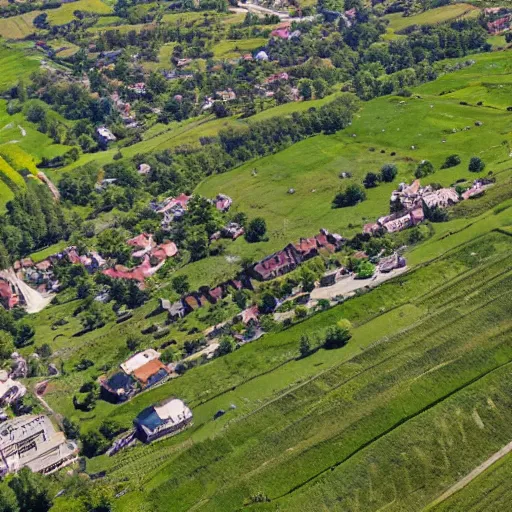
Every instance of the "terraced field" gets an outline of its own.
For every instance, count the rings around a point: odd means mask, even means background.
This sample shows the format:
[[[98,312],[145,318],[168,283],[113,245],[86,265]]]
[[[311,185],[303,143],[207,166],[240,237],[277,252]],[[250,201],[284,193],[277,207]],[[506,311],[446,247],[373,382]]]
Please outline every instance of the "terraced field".
[[[89,471],[107,470],[107,479],[127,482],[130,492],[116,502],[118,510],[132,510],[141,505],[164,511],[166,503],[174,503],[176,510],[237,510],[245,506],[265,510],[415,510],[431,503],[456,481],[512,439],[510,363],[512,359],[512,265],[509,260],[512,236],[499,231],[492,231],[417,267],[411,272],[376,289],[280,333],[272,335],[171,382],[120,407],[110,407],[109,415],[129,427],[131,419],[146,405],[171,394],[185,398],[194,410],[194,426],[179,436],[144,447],[129,449],[112,458],[100,457],[89,466]],[[339,318],[349,318],[355,326],[348,347],[333,351],[320,350],[306,359],[295,359],[300,334],[318,335]],[[84,416],[82,422],[93,429],[106,409]],[[231,403],[238,407],[215,422],[211,416],[220,408],[228,410]],[[266,501],[258,504],[255,496],[263,496]]]

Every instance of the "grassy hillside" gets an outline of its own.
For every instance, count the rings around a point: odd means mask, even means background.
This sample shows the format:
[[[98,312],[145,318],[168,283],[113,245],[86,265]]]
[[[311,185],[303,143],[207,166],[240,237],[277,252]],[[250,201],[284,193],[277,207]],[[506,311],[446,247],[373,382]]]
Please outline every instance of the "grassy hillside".
[[[389,28],[395,32],[402,30],[413,25],[432,25],[444,22],[461,17],[478,16],[479,9],[473,5],[465,3],[455,3],[450,5],[446,5],[435,9],[428,10],[416,15],[404,17],[401,13],[397,13],[386,15],[386,17],[390,22]]]
[[[61,25],[72,21],[74,18],[73,12],[77,10],[102,14],[108,14],[112,12],[112,8],[101,0],[78,0],[78,1],[61,5],[58,9],[53,9],[48,11],[48,22],[53,25]]]
[[[32,11],[21,15],[0,19],[0,36],[6,39],[23,39],[35,31],[35,28],[32,22],[35,17],[39,15],[43,11]]]

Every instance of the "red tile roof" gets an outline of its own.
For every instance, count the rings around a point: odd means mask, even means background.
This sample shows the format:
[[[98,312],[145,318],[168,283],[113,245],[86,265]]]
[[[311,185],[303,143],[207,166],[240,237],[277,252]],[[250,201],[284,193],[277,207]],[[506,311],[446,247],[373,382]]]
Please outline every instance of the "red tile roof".
[[[166,373],[170,373],[166,366],[158,359],[153,359],[140,367],[133,372],[133,376],[144,385],[146,385],[149,379],[154,375],[163,369]]]

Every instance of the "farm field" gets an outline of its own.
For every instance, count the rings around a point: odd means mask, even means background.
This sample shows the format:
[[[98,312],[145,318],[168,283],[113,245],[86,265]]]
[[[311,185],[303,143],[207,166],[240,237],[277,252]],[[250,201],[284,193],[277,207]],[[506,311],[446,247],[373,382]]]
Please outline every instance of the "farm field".
[[[212,49],[214,53],[215,58],[222,59],[230,59],[239,57],[245,53],[250,52],[250,53],[265,45],[268,40],[265,38],[250,38],[252,39],[234,40],[226,40],[214,45]]]
[[[48,20],[51,25],[61,25],[72,21],[74,18],[73,12],[77,10],[86,12],[90,12],[100,14],[109,14],[113,11],[111,7],[101,0],[78,0],[78,1],[61,5],[61,7],[54,9],[48,11]]]
[[[40,65],[41,55],[34,51],[26,49],[14,44],[0,43],[0,64],[2,71],[0,78],[0,90],[4,91],[7,88],[16,84],[19,79],[27,79],[32,73],[38,69]],[[0,32],[1,30],[1,22],[14,19],[8,18],[6,19],[0,19]]]
[[[357,503],[365,510],[374,510],[396,499],[395,506],[411,509],[424,505],[455,478],[497,448],[512,433],[501,427],[507,423],[507,380],[506,363],[511,357],[509,306],[511,269],[503,265],[512,240],[506,235],[490,234],[406,276],[405,283],[392,282],[278,335],[272,335],[235,353],[230,363],[221,360],[196,370],[196,376],[188,375],[116,409],[112,417],[126,423],[151,400],[174,393],[185,397],[194,409],[195,426],[180,437],[154,444],[148,451],[142,447],[127,451],[114,458],[96,459],[92,469],[108,468],[113,479],[128,477],[142,484],[153,508],[172,500],[182,511],[193,506],[203,509],[232,509],[242,506],[252,494],[261,491],[271,500],[262,508],[294,510],[306,502],[309,510],[347,510],[338,502]],[[320,351],[304,360],[294,360],[293,349],[300,332],[316,332],[335,318],[348,317],[355,323],[354,337],[346,348],[334,352]],[[405,467],[391,464],[389,446],[403,443]],[[215,411],[235,402],[238,409],[215,423],[210,419]],[[131,493],[119,502],[119,510],[129,509],[138,493]],[[253,371],[245,375],[231,373],[247,366],[247,357],[253,361]],[[429,485],[418,493],[409,493],[427,474]],[[387,312],[371,316],[385,299]],[[92,428],[98,420],[97,415],[83,421]],[[375,460],[370,477],[367,473],[368,459]],[[477,405],[488,403],[489,395],[497,409]],[[209,457],[213,453],[221,454],[222,464]],[[207,394],[199,382],[210,382]],[[198,486],[198,480],[210,482],[208,487]],[[442,464],[444,452],[451,464]],[[292,464],[295,469],[291,474],[285,468]],[[345,412],[341,421],[338,412],[341,407]],[[214,381],[209,380],[210,373],[217,375]],[[372,484],[373,499],[367,487]],[[390,479],[378,477],[386,472]],[[236,389],[228,392],[237,380]],[[483,320],[492,316],[493,323]]]
[[[461,17],[469,17],[478,16],[480,10],[473,5],[465,3],[454,3],[456,4],[447,5],[426,11],[419,14],[405,17],[401,13],[397,13],[386,15],[386,17],[390,22],[389,28],[394,32],[400,31],[412,25],[433,25]]]
[[[35,28],[32,22],[35,17],[39,15],[43,11],[32,11],[21,15],[0,19],[0,36],[7,40],[12,39],[23,39],[35,31]],[[3,66],[2,69],[6,69]]]

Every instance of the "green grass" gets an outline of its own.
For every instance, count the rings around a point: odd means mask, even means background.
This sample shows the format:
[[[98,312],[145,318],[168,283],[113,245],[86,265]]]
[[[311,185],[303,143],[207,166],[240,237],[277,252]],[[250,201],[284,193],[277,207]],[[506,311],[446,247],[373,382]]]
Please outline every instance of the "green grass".
[[[39,15],[43,11],[32,11],[21,15],[0,19],[0,36],[6,39],[23,39],[36,31],[36,30],[32,22],[35,17]]]
[[[3,91],[16,84],[20,79],[27,80],[31,74],[39,68],[42,55],[34,50],[25,49],[16,44],[12,44],[0,43],[0,68],[2,71],[0,78],[0,90]],[[0,19],[0,35],[5,37],[2,33],[2,23],[14,19],[12,18]]]
[[[78,0],[78,1],[62,5],[57,9],[48,10],[48,22],[52,25],[62,25],[68,23],[74,19],[73,13],[77,10],[100,14],[110,14],[113,9],[101,0]]]
[[[389,27],[392,31],[396,32],[413,25],[433,25],[455,19],[461,17],[471,17],[478,16],[479,9],[472,5],[464,3],[457,3],[425,11],[419,14],[405,17],[400,13],[389,14],[384,17],[390,21]]]
[[[66,241],[62,241],[52,245],[46,248],[36,252],[32,253],[30,256],[34,262],[38,263],[44,260],[48,257],[59,252],[65,248],[69,245]]]
[[[428,407],[481,374],[509,361],[512,355],[509,332],[511,325],[507,312],[512,297],[510,292],[511,272],[504,272],[503,262],[512,241],[507,236],[491,235],[409,275],[404,286],[393,282],[278,335],[273,335],[194,372],[116,409],[113,418],[128,422],[146,403],[173,394],[187,398],[196,413],[194,427],[177,438],[124,452],[116,459],[103,459],[103,467],[110,467],[113,479],[127,478],[138,481],[154,509],[171,500],[181,511],[193,507],[202,510],[234,510],[260,489],[272,500],[269,509],[297,510],[300,504],[307,503],[306,510],[338,510],[337,499],[346,504],[359,498],[362,510],[376,510],[393,499],[405,510],[416,510],[444,489],[459,473],[501,446],[507,434],[495,435],[507,408],[501,401],[510,393],[499,393],[493,383],[493,397],[501,415],[477,408],[483,423],[492,425],[485,438],[471,418],[474,400],[469,401],[465,393],[473,393],[474,385],[438,407]],[[311,357],[278,366],[277,350],[293,356],[299,333],[316,331],[340,317],[352,318],[357,326],[347,348],[332,352],[319,351]],[[249,374],[230,392],[233,382],[222,384],[225,365],[238,375],[260,360],[275,369],[248,382]],[[453,442],[438,436],[448,418],[459,419],[468,442],[454,434]],[[211,418],[215,411],[233,402],[238,408],[215,423]],[[436,463],[445,459],[425,455],[436,449],[445,450],[451,463],[446,467]],[[385,300],[389,311],[371,320],[371,310],[379,310],[379,300],[375,292]],[[368,479],[362,476],[373,459],[372,498],[368,496]],[[406,491],[427,475],[426,485],[418,494]],[[403,468],[388,453],[407,453],[407,462]],[[468,289],[446,285],[456,274]],[[119,502],[119,510],[131,509],[133,495]],[[420,290],[432,292],[423,299],[407,303]],[[336,469],[305,485],[309,478],[331,467]],[[401,308],[392,309],[393,297],[406,302]],[[206,402],[221,386],[225,386],[226,392]],[[399,485],[406,472],[411,485]],[[468,251],[482,256],[468,262]],[[392,434],[379,438],[385,428],[392,428]],[[102,468],[102,460],[97,460],[94,469]],[[360,452],[360,448],[370,441],[369,447]],[[401,418],[410,419],[400,427]],[[426,406],[429,412],[418,416]],[[482,436],[475,447],[476,435]],[[455,416],[453,410],[464,409]],[[387,472],[389,479],[379,477]]]
[[[230,59],[239,57],[246,53],[250,53],[259,48],[265,45],[268,41],[266,38],[250,38],[252,39],[230,40],[224,40],[215,44],[212,48],[215,58],[220,59]]]

